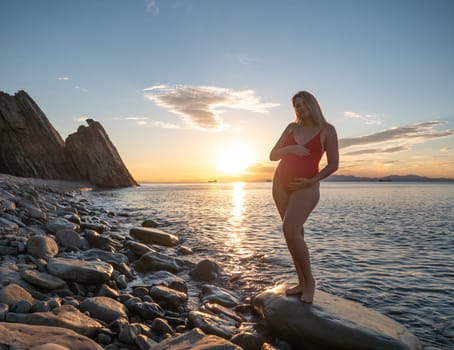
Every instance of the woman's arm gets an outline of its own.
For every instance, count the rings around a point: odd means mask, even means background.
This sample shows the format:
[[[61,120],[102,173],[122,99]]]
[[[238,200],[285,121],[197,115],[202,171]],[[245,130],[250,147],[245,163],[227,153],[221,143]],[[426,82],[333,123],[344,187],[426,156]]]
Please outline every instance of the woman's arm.
[[[292,129],[294,123],[290,123],[283,132],[277,142],[273,148],[270,153],[269,158],[272,161],[277,161],[284,157],[288,152],[288,147],[284,146],[286,137]]]
[[[339,161],[339,154],[338,141],[337,134],[335,129],[332,125],[328,124],[326,128],[325,149],[327,157],[327,164],[318,174],[311,178],[313,181],[313,183],[320,181],[327,177],[333,173],[338,169]]]

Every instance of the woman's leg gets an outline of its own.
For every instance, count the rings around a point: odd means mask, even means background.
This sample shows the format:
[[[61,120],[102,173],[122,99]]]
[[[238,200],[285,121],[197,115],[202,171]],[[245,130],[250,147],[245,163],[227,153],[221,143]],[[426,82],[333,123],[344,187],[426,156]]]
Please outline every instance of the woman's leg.
[[[317,204],[319,199],[319,186],[316,185],[311,187],[302,189],[294,192],[289,197],[287,207],[283,221],[283,229],[289,250],[292,256],[298,275],[299,280],[302,287],[303,294],[302,299],[305,302],[312,303],[315,291],[315,281],[312,274],[310,262],[310,257],[308,249],[304,239],[304,224],[310,214]]]
[[[275,202],[277,208],[283,222],[288,204],[289,194],[278,178],[274,176],[273,183],[273,198]],[[289,295],[299,294],[303,292],[304,284],[304,278],[302,270],[300,269],[298,265],[294,263],[297,271],[298,280],[299,282],[297,286],[290,288],[286,290],[286,294]]]

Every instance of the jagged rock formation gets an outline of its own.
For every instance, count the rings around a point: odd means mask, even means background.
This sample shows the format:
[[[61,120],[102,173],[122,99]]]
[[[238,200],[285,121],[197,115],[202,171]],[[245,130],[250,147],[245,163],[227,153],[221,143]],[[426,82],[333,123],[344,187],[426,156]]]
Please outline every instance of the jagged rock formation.
[[[56,179],[81,180],[80,175],[73,163],[66,158],[64,150],[64,141],[50,123],[46,116],[35,102],[24,91],[20,91],[13,96],[0,92],[0,172],[25,177]]]
[[[132,186],[137,184],[130,174],[122,161],[120,156],[100,123],[91,119],[87,119],[88,127],[84,126],[80,126],[76,132],[68,136],[66,140],[66,150],[68,154],[73,160],[83,179],[87,180],[94,185],[102,187],[123,187]]]
[[[99,187],[124,187],[137,185],[122,161],[118,153],[101,124],[90,119],[88,121],[88,127],[83,126],[79,127],[78,131],[67,138],[66,144],[39,107],[25,91],[20,91],[13,96],[0,92],[0,172],[17,176],[50,179],[75,180],[87,181]]]

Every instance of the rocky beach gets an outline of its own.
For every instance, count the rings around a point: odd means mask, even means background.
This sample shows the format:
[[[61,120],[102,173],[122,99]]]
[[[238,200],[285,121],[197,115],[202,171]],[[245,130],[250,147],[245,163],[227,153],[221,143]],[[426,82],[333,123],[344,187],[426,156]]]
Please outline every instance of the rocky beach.
[[[162,230],[152,218],[136,223],[136,227],[124,232],[124,223],[132,221],[127,212],[112,212],[100,207],[95,207],[82,193],[91,189],[88,183],[81,182],[32,179],[0,175],[0,285],[0,328],[0,344],[15,349],[242,349],[353,349],[419,349],[420,345],[417,339],[400,324],[378,313],[353,302],[320,292],[313,305],[304,305],[294,298],[283,295],[283,285],[271,290],[257,291],[257,297],[247,298],[238,294],[230,280],[232,276],[214,261],[200,258],[173,233]]]

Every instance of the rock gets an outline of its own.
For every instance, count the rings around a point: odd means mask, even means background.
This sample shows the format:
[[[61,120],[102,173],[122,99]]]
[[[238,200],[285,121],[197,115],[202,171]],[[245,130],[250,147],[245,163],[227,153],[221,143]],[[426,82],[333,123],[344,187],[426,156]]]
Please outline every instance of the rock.
[[[88,298],[81,302],[80,306],[80,310],[84,312],[88,311],[92,317],[97,318],[105,322],[109,323],[120,317],[124,317],[127,318],[127,310],[125,306],[121,303],[113,299],[106,297],[96,297]]]
[[[158,226],[159,226],[159,224],[155,222],[155,221],[151,219],[146,219],[148,220],[143,221],[141,226],[143,227],[154,228]]]
[[[73,281],[85,284],[98,284],[103,283],[109,280],[113,272],[113,268],[110,264],[98,261],[87,261],[74,259],[58,258],[52,258],[48,264],[48,269],[51,274],[67,281]]]
[[[131,229],[129,233],[131,237],[140,241],[147,243],[160,245],[167,246],[176,246],[179,242],[179,238],[176,236],[158,229],[152,228],[136,227]]]
[[[34,300],[31,294],[19,285],[13,283],[3,287],[0,291],[0,303],[4,303],[12,307],[17,303],[23,300],[27,301],[31,304],[33,304]]]
[[[27,314],[12,313],[12,311],[6,315],[6,321],[9,322],[20,323],[32,325],[41,325],[66,328],[85,336],[91,337],[97,334],[102,327],[102,324],[96,321],[82,313],[78,309],[71,305],[65,305],[48,312],[38,312]]]
[[[92,230],[100,234],[103,234],[108,229],[106,225],[100,223],[96,223],[82,222],[80,226],[81,226],[81,229],[90,230]]]
[[[244,350],[261,350],[263,343],[263,339],[262,339],[251,333],[247,332],[243,332],[236,334],[229,340],[233,343],[239,346]]]
[[[33,236],[28,239],[27,245],[27,250],[29,254],[36,258],[46,258],[44,259],[55,257],[58,253],[58,246],[56,242],[52,238],[48,236]]]
[[[189,332],[164,340],[156,345],[152,350],[165,350],[169,349],[176,350],[211,350],[209,349],[218,350],[242,350],[241,348],[234,344],[222,338],[215,335],[207,335],[203,333],[200,329],[194,329]]]
[[[176,273],[180,271],[181,267],[177,263],[175,259],[169,256],[157,252],[155,253],[148,253],[144,255],[138,260],[135,263],[135,267],[138,272],[159,271],[163,270],[168,271],[172,273]]]
[[[99,259],[112,265],[116,268],[129,263],[128,258],[123,254],[110,252],[96,248],[92,248],[83,252],[80,256],[86,260],[95,260]]]
[[[85,237],[92,247],[97,248],[103,250],[108,250],[113,251],[115,250],[116,242],[107,236],[101,235],[95,231],[91,230],[87,230],[85,233]]]
[[[140,257],[145,254],[151,252],[156,252],[155,250],[142,243],[137,242],[133,241],[128,241],[125,243],[125,247],[131,250],[132,252]]]
[[[57,231],[55,238],[56,238],[56,242],[63,247],[68,249],[71,250],[80,250],[83,246],[81,237],[80,236],[77,232],[73,230],[64,229],[62,230]]]
[[[185,246],[182,245],[178,247],[178,253],[184,255],[189,255],[193,253],[193,252],[192,248]]]
[[[199,281],[211,282],[218,278],[221,270],[218,264],[210,260],[206,259],[198,263],[195,268],[191,271],[190,275],[194,280]]]
[[[202,303],[216,303],[228,307],[233,307],[240,304],[239,298],[234,292],[218,287],[211,285],[203,285],[201,291],[201,297]]]
[[[188,317],[191,323],[196,327],[202,329],[205,333],[209,334],[213,334],[221,337],[227,339],[231,338],[234,333],[235,333],[236,329],[235,325],[228,321],[217,316],[199,311],[190,311]]]
[[[66,150],[82,177],[98,187],[120,187],[137,186],[138,184],[132,177],[122,161],[120,156],[100,123],[91,119],[86,119],[88,126],[80,126],[76,133],[70,134],[65,141]]]
[[[134,343],[137,345],[140,350],[151,350],[155,348],[155,347],[158,343],[148,337],[144,335],[140,334],[134,339]]]
[[[317,290],[313,304],[306,304],[301,302],[298,297],[285,296],[285,285],[281,285],[275,288],[261,293],[254,298],[254,307],[262,316],[278,337],[298,346],[305,344],[323,348],[344,349],[422,349],[418,339],[403,326],[395,321],[379,313],[354,302]]]
[[[119,335],[119,340],[124,343],[127,344],[132,345],[135,343],[135,339],[142,333],[142,329],[141,325],[137,323],[132,323],[134,324],[128,324],[124,326]]]
[[[66,283],[65,281],[59,278],[52,275],[34,270],[23,270],[21,273],[21,277],[28,282],[33,285],[49,289],[57,289],[65,287]]]
[[[92,340],[69,329],[64,328],[11,323],[6,323],[0,322],[0,344],[12,349],[50,350],[102,350],[102,347],[97,344]]]
[[[80,176],[73,163],[68,160],[64,150],[65,146],[62,138],[50,123],[46,116],[26,92],[20,91],[13,96],[0,92],[0,128],[2,136],[0,140],[0,156],[1,172],[23,177],[32,177],[50,179],[70,179],[79,180]]]
[[[217,315],[222,318],[229,320],[232,322],[234,322],[236,326],[239,326],[244,320],[244,318],[237,314],[233,311],[230,309],[218,304],[212,303],[206,303],[200,307],[200,310],[204,312],[208,312]]]
[[[188,297],[186,293],[182,292],[163,286],[155,286],[150,289],[149,294],[154,300],[161,301],[159,300],[165,301],[168,306],[175,308],[179,307],[178,306],[186,304]]]
[[[46,228],[51,232],[55,234],[59,231],[64,230],[72,230],[76,231],[79,230],[79,225],[76,224],[63,218],[57,218],[52,220],[48,220],[46,224]]]
[[[157,317],[152,322],[152,327],[153,331],[157,333],[157,335],[169,334],[173,334],[173,329],[165,319]]]
[[[151,274],[146,274],[139,280],[132,281],[129,285],[130,287],[146,285],[147,286],[163,285],[178,291],[187,293],[188,289],[185,282],[183,278],[179,277],[176,275],[167,271],[158,271]]]
[[[163,310],[159,304],[153,302],[145,301],[146,302],[141,302],[133,304],[133,308],[136,313],[143,319],[149,321],[149,320],[153,320],[157,317],[162,317],[165,315],[165,311]]]

